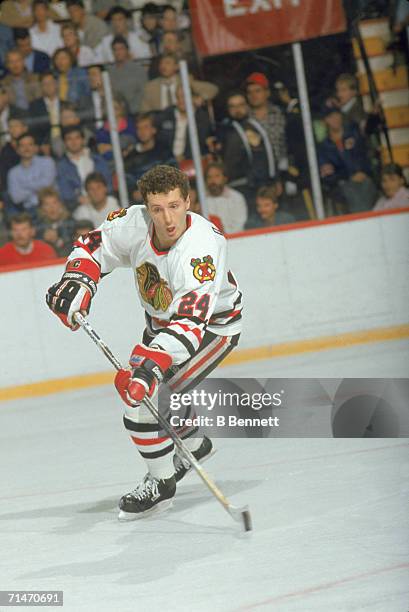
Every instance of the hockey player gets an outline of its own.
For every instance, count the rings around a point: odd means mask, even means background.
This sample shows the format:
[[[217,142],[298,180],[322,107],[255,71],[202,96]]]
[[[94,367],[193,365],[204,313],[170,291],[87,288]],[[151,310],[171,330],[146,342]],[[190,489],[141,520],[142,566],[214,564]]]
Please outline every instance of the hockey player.
[[[170,506],[176,491],[176,484],[190,469],[175,452],[173,441],[163,433],[142,401],[145,396],[153,398],[161,382],[166,382],[174,392],[187,392],[212,371],[238,343],[241,327],[242,298],[235,279],[226,262],[226,241],[219,229],[200,216],[189,212],[189,185],[187,177],[175,167],[160,165],[148,171],[137,183],[146,206],[135,206],[110,213],[103,225],[76,241],[61,280],[49,288],[46,299],[49,307],[72,330],[79,328],[72,317],[78,311],[87,315],[100,278],[118,267],[130,267],[134,270],[136,287],[145,312],[146,324],[142,342],[134,347],[129,360],[130,368],[121,370],[116,374],[115,385],[125,404],[124,425],[147,465],[148,473],[135,489],[121,498],[119,504],[121,520],[134,519]],[[212,453],[212,442],[206,437],[197,437],[198,428],[182,427],[176,430],[199,462]],[[193,416],[187,406],[185,417]]]

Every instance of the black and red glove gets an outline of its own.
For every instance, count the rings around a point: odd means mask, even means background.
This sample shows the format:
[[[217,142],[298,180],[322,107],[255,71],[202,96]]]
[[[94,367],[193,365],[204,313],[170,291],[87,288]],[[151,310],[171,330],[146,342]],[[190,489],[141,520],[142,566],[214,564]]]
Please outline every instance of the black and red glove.
[[[154,346],[147,346],[138,344],[134,347],[129,362],[132,370],[121,369],[117,373],[115,379],[115,386],[123,401],[130,406],[139,406],[146,395],[151,398],[155,395],[158,386],[162,381],[165,373],[172,364],[172,358],[166,351]]]
[[[78,311],[88,314],[90,307],[91,300],[94,296],[97,290],[97,286],[100,276],[100,268],[96,263],[89,259],[73,259],[67,263],[66,270],[60,281],[50,287],[46,295],[46,302],[50,309],[60,318],[64,325],[74,330],[78,329],[78,326],[73,319],[73,315]]]

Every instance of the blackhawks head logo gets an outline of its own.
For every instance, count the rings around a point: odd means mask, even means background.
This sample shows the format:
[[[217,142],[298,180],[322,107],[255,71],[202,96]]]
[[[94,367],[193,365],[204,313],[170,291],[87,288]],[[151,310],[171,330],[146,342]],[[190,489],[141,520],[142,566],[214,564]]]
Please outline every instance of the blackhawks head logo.
[[[193,274],[196,279],[201,283],[208,281],[213,281],[215,277],[216,273],[216,269],[213,263],[213,258],[209,255],[202,258],[202,260],[199,258],[192,258],[190,263],[193,268]]]
[[[136,267],[137,280],[140,293],[144,301],[150,304],[156,310],[167,311],[172,301],[173,297],[171,292],[167,285],[167,282],[163,279],[161,279],[157,268],[151,263],[146,262],[137,268]]]

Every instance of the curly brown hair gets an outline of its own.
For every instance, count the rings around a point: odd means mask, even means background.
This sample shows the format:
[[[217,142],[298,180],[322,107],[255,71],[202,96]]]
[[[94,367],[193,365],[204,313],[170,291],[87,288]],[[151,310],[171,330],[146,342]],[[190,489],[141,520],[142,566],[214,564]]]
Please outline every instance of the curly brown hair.
[[[140,192],[146,205],[148,195],[162,193],[166,194],[179,187],[181,195],[184,200],[188,197],[189,191],[189,181],[187,176],[177,168],[167,165],[157,165],[145,173],[137,183]]]

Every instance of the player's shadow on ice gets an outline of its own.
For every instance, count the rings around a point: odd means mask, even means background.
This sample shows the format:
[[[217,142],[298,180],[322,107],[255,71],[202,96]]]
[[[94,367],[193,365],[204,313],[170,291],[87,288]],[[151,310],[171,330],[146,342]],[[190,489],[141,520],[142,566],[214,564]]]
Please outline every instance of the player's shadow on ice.
[[[118,523],[116,516],[118,499],[106,498],[93,505],[83,504],[46,508],[30,513],[30,518],[69,517],[69,524],[64,527],[54,527],[51,533],[63,535],[90,531],[84,538],[84,549],[92,548],[95,552],[93,560],[77,561],[48,565],[46,559],[42,568],[20,574],[18,578],[25,582],[37,579],[46,580],[52,577],[71,577],[79,578],[99,576],[121,585],[145,584],[183,570],[183,566],[212,555],[228,553],[231,549],[232,538],[239,538],[243,536],[242,526],[233,521],[200,482],[181,486],[173,507],[168,512],[147,518],[126,523]],[[261,481],[217,481],[218,485],[228,497],[257,487]],[[106,557],[101,548],[101,524],[104,533],[108,532],[119,551],[111,556]],[[66,558],[78,556],[78,540],[74,539],[73,548],[66,547]],[[140,550],[149,550],[149,563],[141,563]],[[27,511],[10,514],[8,518],[27,518]],[[183,556],[177,542],[183,544]],[[244,503],[249,500],[243,499],[234,503]],[[198,510],[205,502],[206,506]]]
[[[0,520],[25,521],[42,520],[52,518],[57,519],[66,519],[65,523],[52,526],[47,525],[43,528],[45,534],[75,535],[83,534],[101,527],[112,531],[118,524],[117,518],[120,493],[118,496],[103,498],[92,504],[87,503],[50,506],[34,510],[0,514]],[[200,482],[190,482],[179,485],[172,509],[163,515],[164,519],[176,519],[181,526],[179,533],[183,535],[186,531],[185,522],[177,516],[189,509],[189,516],[193,509],[203,504],[213,503],[219,505],[205,485]],[[228,498],[258,486],[261,481],[255,480],[237,481],[233,480],[215,481],[222,491]],[[220,528],[213,525],[202,525],[196,524],[193,528],[196,533],[205,531],[207,533],[217,532]],[[153,516],[128,523],[130,525],[137,525],[154,524],[161,515]],[[238,504],[245,504],[246,500],[238,502],[234,501]],[[155,529],[155,533],[160,533],[160,527]],[[119,528],[123,528],[123,524],[119,524]],[[223,512],[221,506],[219,512]]]

